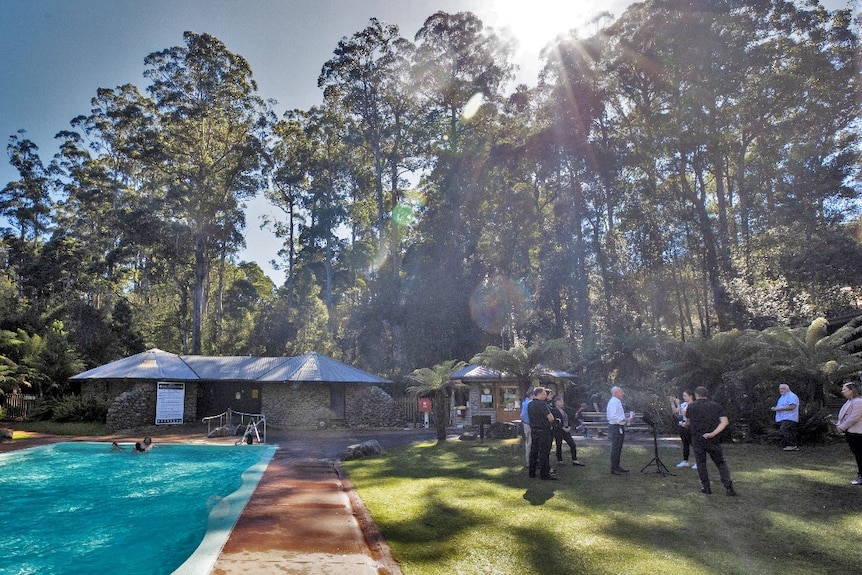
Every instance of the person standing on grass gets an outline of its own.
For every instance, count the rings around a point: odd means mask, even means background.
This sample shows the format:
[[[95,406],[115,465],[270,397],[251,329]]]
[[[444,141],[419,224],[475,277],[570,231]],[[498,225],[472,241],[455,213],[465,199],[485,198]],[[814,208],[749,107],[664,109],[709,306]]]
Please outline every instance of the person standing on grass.
[[[529,466],[529,462],[531,445],[531,429],[529,420],[528,405],[532,400],[535,390],[533,387],[529,387],[525,398],[522,404],[520,414],[525,440],[525,461],[526,466]]]
[[[733,485],[729,468],[724,458],[722,448],[718,438],[720,434],[729,424],[729,420],[720,404],[708,399],[708,390],[702,386],[695,389],[695,401],[687,406],[685,425],[690,429],[692,444],[696,460],[698,473],[701,484],[701,492],[705,494],[712,494],[707,466],[707,456],[708,454],[719,470],[721,481],[725,488],[727,496],[737,496]]]
[[[798,451],[798,437],[799,407],[800,403],[796,394],[791,391],[788,384],[783,383],[779,385],[779,391],[780,395],[776,405],[771,408],[775,415],[775,420],[779,425],[779,429],[782,436],[781,445],[784,451]]]
[[[862,485],[862,385],[858,382],[845,382],[842,388],[842,394],[847,400],[839,412],[837,427],[839,431],[844,434],[849,447],[856,460],[857,468],[857,478],[851,481],[851,485]]]
[[[576,444],[572,436],[572,430],[570,426],[569,417],[565,407],[564,397],[561,395],[555,398],[551,410],[557,424],[554,428],[554,436],[556,448],[556,456],[558,465],[564,465],[562,454],[562,443],[567,443],[569,447],[573,466],[584,466],[578,461]]]
[[[552,426],[555,420],[547,401],[548,389],[537,387],[528,407],[532,438],[528,466],[529,477],[536,477],[537,469],[541,480],[556,480],[557,476],[551,473],[549,456],[552,444]]]
[[[634,418],[626,416],[622,401],[625,393],[620,386],[614,386],[611,390],[612,397],[608,400],[606,416],[608,423],[608,431],[611,442],[611,474],[618,475],[628,473],[628,469],[622,468],[620,464],[622,449],[625,437],[625,425]]]
[[[691,443],[691,433],[688,427],[684,426],[685,416],[687,407],[694,399],[692,393],[688,389],[682,392],[682,402],[675,396],[670,397],[671,407],[676,420],[678,424],[679,435],[682,443],[682,461],[675,466],[677,467],[689,467],[689,462]],[[697,469],[696,462],[692,468]]]

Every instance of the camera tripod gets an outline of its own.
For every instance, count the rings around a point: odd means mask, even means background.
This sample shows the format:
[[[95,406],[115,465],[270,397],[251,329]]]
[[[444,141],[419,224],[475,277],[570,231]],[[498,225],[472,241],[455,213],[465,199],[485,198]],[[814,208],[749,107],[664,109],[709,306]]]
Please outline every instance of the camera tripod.
[[[657,428],[655,422],[647,422],[650,424],[653,436],[654,450],[654,458],[641,469],[642,474],[649,466],[655,465],[656,469],[656,473],[662,476],[669,475],[673,475],[659,457],[657,438]]]

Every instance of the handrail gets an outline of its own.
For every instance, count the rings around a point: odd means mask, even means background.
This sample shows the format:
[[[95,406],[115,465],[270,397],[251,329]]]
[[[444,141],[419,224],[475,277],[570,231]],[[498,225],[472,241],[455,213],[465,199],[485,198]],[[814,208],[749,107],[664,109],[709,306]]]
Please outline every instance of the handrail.
[[[233,415],[240,415],[238,427],[246,426],[246,430],[243,439],[245,439],[250,435],[253,430],[259,442],[266,443],[266,419],[264,414],[256,414],[240,412],[228,408],[225,412],[217,415],[209,416],[202,418],[202,422],[207,422],[207,435],[210,435],[212,422],[218,419],[219,424],[218,427],[223,427],[226,425],[232,425]],[[263,423],[263,435],[262,440],[258,427],[259,423]],[[250,420],[246,425],[246,417]]]

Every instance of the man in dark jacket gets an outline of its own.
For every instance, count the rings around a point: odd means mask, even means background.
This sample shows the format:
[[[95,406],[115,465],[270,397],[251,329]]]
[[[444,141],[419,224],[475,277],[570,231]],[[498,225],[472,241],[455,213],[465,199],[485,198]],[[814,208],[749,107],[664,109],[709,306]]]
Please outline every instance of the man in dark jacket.
[[[528,469],[530,477],[535,477],[538,468],[540,478],[544,480],[556,480],[557,476],[551,473],[549,457],[553,439],[552,432],[552,425],[555,420],[547,401],[548,390],[544,388],[535,388],[532,401],[527,405],[532,437]]]
[[[697,387],[695,391],[695,401],[687,407],[684,424],[691,430],[692,447],[697,461],[697,469],[701,483],[701,491],[705,494],[712,494],[707,466],[707,454],[718,468],[721,480],[726,490],[726,496],[737,496],[732,483],[730,471],[724,459],[723,453],[718,436],[730,424],[722,406],[708,399],[708,390],[704,387]]]

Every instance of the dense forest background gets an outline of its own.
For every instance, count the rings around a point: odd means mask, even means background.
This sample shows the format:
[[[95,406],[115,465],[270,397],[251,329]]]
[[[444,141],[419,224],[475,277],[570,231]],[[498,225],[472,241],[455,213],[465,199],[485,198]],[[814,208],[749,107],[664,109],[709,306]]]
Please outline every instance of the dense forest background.
[[[512,43],[469,13],[433,13],[412,37],[376,19],[335,46],[318,79],[322,104],[281,114],[258,92],[250,65],[212,35],[187,32],[181,44],[145,57],[143,90],[134,84],[95,89],[90,112],[59,128],[60,152],[48,160],[22,131],[9,137],[8,156],[21,177],[2,188],[0,207],[6,222],[0,248],[0,390],[22,389],[45,396],[69,393],[68,375],[153,347],[184,354],[283,356],[317,351],[397,380],[419,368],[473,357],[489,347],[534,349],[555,340],[555,367],[576,371],[588,387],[619,381],[656,387],[700,381],[719,385],[766,384],[788,375],[806,380],[805,396],[823,396],[831,383],[861,368],[850,333],[837,333],[823,320],[856,314],[862,301],[859,40],[850,12],[774,0],[652,0],[631,6],[620,18],[596,20],[594,36],[559,36],[543,53],[544,67],[534,86],[513,85]],[[274,285],[257,264],[236,260],[244,241],[245,201],[264,193],[273,207],[267,224],[283,242],[284,285]]]

